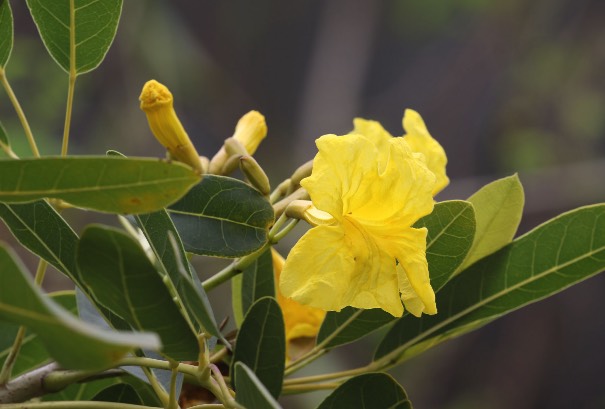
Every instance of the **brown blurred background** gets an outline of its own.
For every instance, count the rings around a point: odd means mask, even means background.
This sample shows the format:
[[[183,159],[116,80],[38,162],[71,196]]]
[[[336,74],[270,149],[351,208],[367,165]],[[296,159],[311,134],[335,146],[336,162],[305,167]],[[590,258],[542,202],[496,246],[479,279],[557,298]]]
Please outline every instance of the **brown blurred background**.
[[[153,77],[169,86],[175,96],[175,107],[199,151],[210,157],[231,134],[238,118],[252,108],[266,115],[270,134],[256,155],[275,185],[314,154],[314,139],[326,133],[344,134],[351,129],[355,115],[378,120],[395,135],[402,135],[401,118],[405,107],[420,111],[430,131],[448,151],[451,184],[437,199],[465,198],[482,185],[498,177],[518,172],[526,190],[526,209],[521,233],[557,214],[578,206],[605,201],[605,3],[601,0],[511,0],[499,2],[484,0],[404,0],[220,1],[126,1],[117,38],[100,69],[78,78],[70,153],[102,154],[112,148],[132,156],[165,156],[161,147],[153,139],[137,102],[142,84]],[[599,313],[605,310],[605,277],[598,276],[544,302],[530,306],[480,330],[439,347],[393,371],[418,408],[591,408],[605,408],[605,320]],[[23,2],[12,1],[16,24],[16,41],[6,72],[27,114],[43,154],[59,154],[68,78],[45,52]],[[316,365],[319,370],[344,369],[366,363],[377,340],[375,335],[363,343],[335,353]],[[0,116],[18,153],[28,155],[23,135],[6,95],[0,92]],[[90,220],[115,223],[114,217],[65,212],[78,229]],[[302,398],[284,400],[285,407],[310,408],[325,394],[319,393]],[[206,276],[215,268],[205,261],[197,261],[199,275]],[[50,290],[66,284],[54,274],[47,283]],[[216,307],[219,319],[228,313],[229,303]],[[228,287],[212,296],[217,302],[228,297]],[[0,238],[11,241],[10,234],[0,225]]]

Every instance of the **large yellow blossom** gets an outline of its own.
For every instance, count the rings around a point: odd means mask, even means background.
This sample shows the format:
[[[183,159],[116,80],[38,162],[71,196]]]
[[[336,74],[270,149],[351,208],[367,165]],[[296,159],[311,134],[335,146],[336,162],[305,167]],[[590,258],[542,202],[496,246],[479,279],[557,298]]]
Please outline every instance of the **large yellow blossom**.
[[[377,122],[356,120],[354,133],[344,136],[326,135],[317,140],[318,153],[315,157],[311,176],[300,182],[307,191],[316,209],[329,214],[332,221],[312,227],[292,249],[285,264],[280,281],[280,288],[283,294],[303,304],[322,309],[339,311],[346,306],[368,309],[381,308],[394,316],[401,316],[403,312],[402,300],[412,313],[436,314],[435,295],[430,284],[426,254],[426,230],[411,227],[418,219],[430,213],[434,206],[433,195],[436,177],[427,167],[423,154],[414,153],[404,138],[392,138]]]

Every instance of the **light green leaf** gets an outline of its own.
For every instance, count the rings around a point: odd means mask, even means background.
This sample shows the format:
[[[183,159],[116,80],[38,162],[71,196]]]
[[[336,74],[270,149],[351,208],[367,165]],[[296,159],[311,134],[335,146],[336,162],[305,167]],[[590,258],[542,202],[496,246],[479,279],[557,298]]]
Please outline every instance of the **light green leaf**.
[[[0,202],[0,216],[18,241],[25,247],[48,262],[71,279],[82,288],[75,261],[75,253],[78,237],[64,219],[45,201],[37,201],[31,203],[7,205]]]
[[[94,69],[100,64],[114,39],[122,8],[122,0],[27,0],[28,7],[46,47],[53,58],[68,74],[72,66],[76,74],[85,73]],[[74,46],[74,61],[71,61],[70,44]]]
[[[29,274],[8,248],[0,245],[0,315],[0,319],[26,326],[40,338],[51,356],[65,368],[99,370],[110,366],[131,350],[138,347],[149,348],[159,348],[158,338],[154,334],[130,333],[102,330],[79,320],[44,294],[32,281]]]
[[[390,376],[384,373],[367,373],[350,379],[341,385],[336,389],[319,405],[317,409],[340,409],[361,408],[384,409],[412,409],[411,403],[402,387]]]
[[[475,224],[473,208],[470,203],[462,201],[445,201],[435,205],[434,211],[417,222],[414,227],[426,227],[428,230],[426,251],[432,286],[436,293],[443,287],[463,260],[471,246],[475,229]],[[327,342],[324,348],[331,348],[352,342],[395,320],[393,316],[380,309],[364,310],[348,307],[339,312],[328,312],[318,334],[317,343]]]
[[[81,277],[96,301],[125,320],[134,328],[138,330],[155,332],[160,336],[163,345],[162,353],[177,361],[197,359],[199,350],[196,335],[176,304],[161,277],[141,247],[134,239],[118,230],[104,226],[94,225],[86,228],[83,233],[77,249],[77,262]]]
[[[50,361],[51,359],[47,352],[41,339],[33,332],[27,331],[23,340],[12,371],[13,378],[28,371],[36,368]],[[7,322],[0,321],[0,368],[9,354],[19,327],[18,325]],[[77,313],[74,291],[62,291],[49,294],[54,301],[74,315]]]
[[[75,383],[68,386],[66,388],[54,393],[43,395],[41,398],[42,401],[50,402],[63,401],[89,401],[102,391],[115,385],[121,384],[119,378],[109,378],[107,379],[102,379],[89,382]]]
[[[522,217],[524,202],[524,191],[517,174],[497,180],[483,187],[467,200],[474,205],[477,228],[473,244],[466,258],[458,271],[463,270],[478,260],[496,251],[512,241]]]
[[[0,0],[0,70],[3,70],[9,59],[13,46],[13,18],[9,0]],[[0,133],[1,135],[3,130],[0,124]],[[1,142],[5,142],[1,136],[0,137]]]
[[[240,328],[244,318],[244,314],[242,302],[242,275],[238,274],[230,280],[231,282],[232,308],[234,320],[237,328]]]
[[[62,199],[76,206],[112,213],[146,213],[158,210],[177,200],[187,192],[189,188],[201,179],[191,168],[177,162],[168,162],[155,159],[136,159],[112,157],[91,157],[80,157],[56,158],[51,157],[17,160],[0,160],[0,201],[12,203],[33,201],[48,197]]]
[[[281,409],[281,407],[275,399],[256,376],[252,370],[242,362],[237,362],[234,366],[234,373],[237,380],[235,384],[236,394],[236,401],[244,406],[244,407],[252,409]]]
[[[264,297],[271,297],[275,298],[275,288],[273,262],[271,249],[268,249],[249,266],[242,272],[242,291],[241,295],[244,315],[256,301]]]
[[[375,359],[394,364],[410,357],[434,345],[467,332],[519,308],[552,295],[605,269],[605,205],[600,204],[577,209],[561,215],[545,223],[496,252],[484,258],[450,281],[438,295],[437,303],[439,310],[438,314],[417,319],[402,319],[395,324],[381,342],[375,354]]]
[[[277,398],[281,392],[285,365],[285,332],[282,312],[276,300],[269,297],[264,297],[253,304],[246,315],[238,333],[233,358],[233,365],[238,362],[244,363],[251,369],[273,397]],[[237,386],[237,375],[234,381]]]
[[[184,244],[186,251],[201,255],[225,257],[240,257],[260,249],[268,241],[268,228],[273,223],[274,217],[273,208],[265,198],[259,192],[243,182],[229,177],[210,175],[206,175],[202,181],[193,188],[181,199],[168,209],[174,223]]]

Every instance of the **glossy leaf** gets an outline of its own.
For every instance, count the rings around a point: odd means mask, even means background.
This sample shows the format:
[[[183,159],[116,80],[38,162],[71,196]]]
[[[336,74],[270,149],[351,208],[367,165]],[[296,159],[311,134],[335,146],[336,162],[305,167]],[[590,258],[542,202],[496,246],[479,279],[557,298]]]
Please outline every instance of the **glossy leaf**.
[[[460,267],[459,272],[480,259],[498,250],[512,241],[522,217],[524,202],[524,191],[517,174],[497,180],[483,187],[467,200],[474,205],[477,228],[473,244],[464,262]]]
[[[63,218],[45,201],[37,201],[32,203],[18,204],[6,204],[0,203],[0,216],[18,241],[25,247],[48,262],[75,282],[81,286],[81,282],[75,262],[75,254],[78,238],[76,234]]]
[[[77,261],[82,279],[95,299],[106,308],[112,311],[138,330],[156,332],[162,340],[162,352],[177,361],[197,359],[199,349],[196,335],[173,300],[171,295],[162,278],[141,247],[134,239],[118,230],[104,226],[94,225],[86,228],[83,233],[77,251]]]
[[[183,242],[186,251],[202,255],[225,257],[239,257],[253,252],[261,248],[268,241],[268,228],[273,222],[273,208],[259,192],[241,181],[224,176],[206,175],[202,181],[193,188],[181,199],[169,208],[169,212]]]
[[[605,205],[595,205],[577,209],[561,215],[547,222],[491,255],[484,258],[450,281],[438,295],[438,305],[442,306],[438,314],[433,316],[424,316],[420,319],[399,320],[390,330],[380,344],[374,358],[393,363],[406,359],[444,341],[475,329],[503,315],[554,294],[605,269]]]
[[[443,287],[464,259],[472,244],[475,227],[473,208],[471,204],[463,201],[446,201],[437,204],[431,214],[423,218],[416,223],[415,227],[427,227],[428,231],[427,240],[427,255],[432,287],[436,293]],[[393,316],[379,309],[363,310],[348,307],[339,312],[328,312],[320,329],[318,336],[317,343],[321,343],[330,338],[324,347],[331,348],[352,342],[395,320]]]
[[[33,332],[27,331],[22,342],[21,348],[15,362],[12,372],[13,377],[18,376],[28,371],[36,368],[50,361],[51,359],[47,352],[41,339]],[[0,368],[3,364],[9,354],[19,326],[12,323],[0,321]],[[50,294],[52,300],[73,314],[77,313],[74,291],[62,291]]]
[[[137,347],[158,348],[160,344],[154,334],[130,333],[103,330],[79,320],[43,293],[32,281],[29,274],[17,259],[4,247],[0,245],[0,315],[0,319],[10,321],[17,324],[24,325],[37,334],[44,344],[50,355],[66,368],[81,369],[103,369],[113,364],[128,352]]]
[[[76,206],[101,211],[115,213],[145,213],[157,210],[174,202],[187,192],[189,188],[199,181],[200,177],[190,168],[177,162],[169,162],[153,159],[131,159],[112,157],[73,157],[61,158],[51,157],[16,160],[0,160],[0,201],[10,203],[35,201],[46,197],[62,199]]]
[[[238,333],[233,359],[233,363],[240,362],[245,364],[251,369],[273,397],[277,398],[281,392],[285,362],[285,331],[282,313],[276,300],[268,296],[255,302],[246,315]],[[235,385],[239,381],[235,375]]]
[[[44,43],[52,57],[66,72],[70,72],[70,64],[72,63],[76,73],[81,74],[92,70],[100,64],[114,39],[122,7],[122,0],[58,0],[49,1],[43,0],[27,0],[28,6]],[[74,54],[75,60],[71,62],[70,41],[75,45]],[[73,11],[70,4],[74,5]]]
[[[368,373],[349,379],[332,392],[316,409],[340,409],[361,408],[384,409],[412,409],[411,403],[402,387],[390,376],[384,373]]]
[[[271,394],[260,381],[252,370],[242,362],[237,362],[234,366],[234,373],[237,380],[235,384],[236,394],[236,401],[247,408],[262,409],[281,409],[281,407]]]
[[[244,315],[254,303],[261,298],[266,297],[275,297],[275,285],[273,263],[271,249],[268,249],[249,266],[242,272],[242,290],[241,294]]]
[[[13,45],[13,18],[9,0],[0,0],[0,70],[4,69],[9,59]],[[6,143],[2,137],[0,136],[0,140]],[[0,124],[0,134],[2,133],[2,128]]]

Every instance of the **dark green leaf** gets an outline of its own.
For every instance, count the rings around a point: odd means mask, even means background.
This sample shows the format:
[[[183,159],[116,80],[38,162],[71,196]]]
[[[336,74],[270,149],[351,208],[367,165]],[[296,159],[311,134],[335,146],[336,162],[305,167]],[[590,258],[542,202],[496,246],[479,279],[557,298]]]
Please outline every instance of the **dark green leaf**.
[[[267,389],[273,397],[277,398],[281,392],[285,362],[285,333],[283,317],[280,307],[275,299],[266,296],[254,303],[246,315],[237,336],[233,362],[242,362],[248,366]],[[234,383],[238,382],[236,377]]]
[[[441,311],[435,316],[424,316],[420,319],[405,319],[398,321],[381,342],[374,357],[392,364],[408,358],[446,340],[465,333],[514,310],[554,294],[605,269],[605,205],[595,205],[577,209],[554,218],[491,255],[484,258],[450,281],[439,294],[437,304]]]
[[[122,7],[122,0],[74,0],[74,10],[70,9],[70,0],[55,0],[51,1],[39,0],[27,0],[28,7],[37,26],[41,37],[46,47],[53,58],[67,73],[72,65],[76,73],[81,74],[92,70],[100,64],[114,39]],[[74,42],[75,61],[71,61],[70,52],[70,42]],[[73,11],[73,21],[70,16]]]
[[[427,243],[427,258],[429,266],[432,287],[436,293],[443,287],[464,259],[471,246],[475,229],[475,222],[472,204],[462,201],[446,201],[437,204],[431,214],[421,219],[414,226],[428,228]],[[325,347],[330,348],[352,342],[393,321],[394,317],[381,309],[363,310],[348,307],[339,312],[328,312],[319,332],[317,340],[318,344],[330,338]]]
[[[197,359],[199,349],[196,335],[176,304],[161,277],[141,247],[134,239],[118,230],[103,226],[89,226],[84,231],[77,250],[77,261],[81,277],[90,292],[99,303],[125,320],[135,329],[156,332],[162,340],[162,352],[177,361]]]
[[[275,297],[275,285],[273,263],[271,249],[268,249],[249,266],[242,272],[242,291],[241,295],[242,299],[243,313],[247,312],[254,302],[263,297]]]
[[[116,384],[108,387],[95,395],[92,399],[92,401],[97,401],[112,402],[125,403],[137,405],[142,405],[143,403],[141,399],[133,387],[127,384]]]
[[[183,198],[169,208],[169,212],[187,251],[197,254],[224,257],[239,257],[253,252],[261,248],[268,241],[268,228],[273,222],[274,215],[272,206],[268,202],[259,192],[241,181],[224,176],[206,175],[202,181],[188,192]]]
[[[3,70],[9,59],[13,45],[13,19],[10,5],[8,0],[0,0],[0,70]],[[0,140],[6,143],[1,136]],[[0,124],[0,134],[2,130]]]
[[[402,387],[390,376],[384,373],[368,373],[350,379],[341,385],[336,389],[319,405],[317,409],[342,409],[361,408],[384,409],[412,409],[411,403]]]
[[[0,216],[13,234],[22,245],[48,262],[71,279],[80,286],[82,285],[75,263],[75,254],[78,238],[76,234],[62,217],[45,201],[38,201],[30,203],[9,205],[0,203]]]
[[[79,157],[57,158],[50,157],[16,160],[0,160],[0,201],[13,203],[33,201],[47,197],[62,199],[76,206],[100,211],[116,213],[145,213],[158,210],[179,199],[193,185],[201,178],[190,168],[177,162],[169,162],[153,159],[136,159],[112,157],[92,157]]]
[[[37,337],[35,333],[28,331],[23,339],[21,348],[15,362],[12,372],[13,377],[18,376],[28,371],[36,368],[50,361],[51,359],[47,352],[40,338]],[[18,325],[6,322],[0,322],[0,366],[1,368],[11,349],[18,329]],[[63,291],[51,294],[52,299],[64,308],[74,314],[76,313],[76,305],[73,291]]]
[[[515,175],[497,180],[483,187],[467,200],[474,205],[477,227],[474,242],[463,263],[458,270],[461,271],[478,260],[496,251],[512,241],[522,217],[524,202],[524,191],[517,175]]]
[[[278,403],[256,376],[252,370],[242,362],[237,362],[234,366],[234,373],[237,380],[235,386],[237,392],[236,395],[236,401],[244,405],[244,407],[252,409],[279,409],[281,408]]]
[[[128,352],[137,347],[158,348],[160,343],[153,334],[130,333],[102,330],[77,319],[67,311],[44,294],[32,281],[29,274],[6,247],[0,246],[0,315],[0,319],[27,326],[31,331],[35,332],[44,344],[50,355],[66,368],[83,369],[103,369],[115,363]]]

